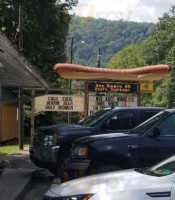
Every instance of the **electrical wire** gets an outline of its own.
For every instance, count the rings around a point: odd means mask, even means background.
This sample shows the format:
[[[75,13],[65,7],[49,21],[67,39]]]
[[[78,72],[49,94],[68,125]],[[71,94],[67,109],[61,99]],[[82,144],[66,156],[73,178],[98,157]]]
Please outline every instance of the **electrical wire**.
[[[60,55],[56,57],[61,57],[68,52],[66,51],[65,51]],[[61,52],[56,52],[59,53]]]
[[[127,21],[130,21],[131,18],[136,11],[140,6],[142,4],[143,0],[140,0],[136,6],[136,8],[132,11],[130,15],[127,19]]]
[[[137,3],[136,7],[131,13],[127,20],[128,21],[130,21],[131,17],[133,16],[136,11],[140,6],[142,4],[143,0],[140,0],[138,4]]]

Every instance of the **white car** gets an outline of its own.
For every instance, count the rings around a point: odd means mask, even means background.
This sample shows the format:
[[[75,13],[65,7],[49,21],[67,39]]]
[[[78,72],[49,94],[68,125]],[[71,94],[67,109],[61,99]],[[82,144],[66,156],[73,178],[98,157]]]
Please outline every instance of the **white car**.
[[[175,200],[175,156],[174,156],[150,168],[141,169],[127,170],[96,175],[70,181],[50,189],[43,197],[44,200],[106,200],[151,200],[155,199],[162,200]]]

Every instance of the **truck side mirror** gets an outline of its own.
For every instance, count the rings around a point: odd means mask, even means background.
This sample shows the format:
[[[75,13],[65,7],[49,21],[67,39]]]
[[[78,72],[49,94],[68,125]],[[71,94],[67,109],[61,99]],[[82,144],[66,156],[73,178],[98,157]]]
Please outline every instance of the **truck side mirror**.
[[[161,131],[159,127],[155,126],[157,127],[154,127],[153,132],[153,136],[156,138],[161,135]]]

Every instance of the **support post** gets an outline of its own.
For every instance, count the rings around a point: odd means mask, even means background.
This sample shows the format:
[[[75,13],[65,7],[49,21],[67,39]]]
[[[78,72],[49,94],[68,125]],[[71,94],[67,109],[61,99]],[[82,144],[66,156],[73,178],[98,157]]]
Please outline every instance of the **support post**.
[[[33,138],[35,126],[34,121],[35,123],[35,118],[34,114],[35,108],[35,98],[33,97],[31,100],[31,140]],[[35,90],[32,90],[31,92],[31,96],[34,96],[35,95]]]
[[[0,143],[2,140],[2,88],[0,84]]]
[[[141,106],[141,99],[140,86],[140,82],[138,82],[137,91],[137,106]]]
[[[19,108],[18,110],[19,114],[18,112],[19,120],[19,149],[22,150],[23,150],[23,143],[24,127],[24,116],[23,101],[23,87],[20,86],[19,89]]]
[[[84,118],[87,118],[88,116],[88,103],[89,105],[88,100],[88,83],[86,80],[85,85],[85,90],[84,88],[85,92],[84,90],[85,95],[85,99],[84,110]]]

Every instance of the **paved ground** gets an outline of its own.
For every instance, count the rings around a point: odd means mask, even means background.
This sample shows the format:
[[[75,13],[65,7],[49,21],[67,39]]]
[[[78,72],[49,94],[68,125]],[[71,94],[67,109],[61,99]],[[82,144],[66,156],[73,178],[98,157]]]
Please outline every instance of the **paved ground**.
[[[32,199],[38,200],[42,200],[42,196],[50,187],[52,183],[52,181],[54,177],[48,170],[44,170],[35,166],[30,160],[29,155],[28,147],[29,146],[25,147],[24,151],[20,151],[19,153],[11,155],[0,155],[0,159],[6,160],[5,161],[6,168],[5,170],[0,177],[0,200],[34,200]]]
[[[23,191],[30,181],[33,173],[34,173],[35,170],[29,169],[9,169],[7,167],[1,175],[0,178],[0,199],[3,200],[14,200],[18,199],[18,198],[22,191]]]
[[[33,177],[31,181],[29,186],[28,187],[25,191],[25,193],[22,197],[23,200],[42,200],[43,194],[47,192],[46,191],[50,188],[54,177],[49,173],[45,173],[41,174],[41,177],[40,175],[36,173]]]

